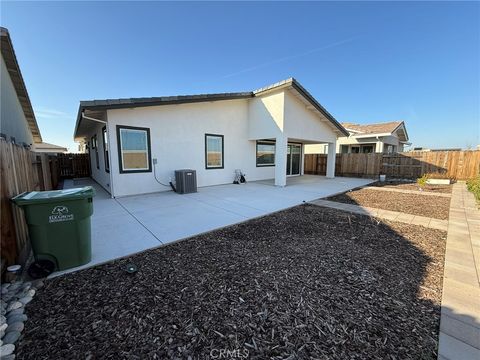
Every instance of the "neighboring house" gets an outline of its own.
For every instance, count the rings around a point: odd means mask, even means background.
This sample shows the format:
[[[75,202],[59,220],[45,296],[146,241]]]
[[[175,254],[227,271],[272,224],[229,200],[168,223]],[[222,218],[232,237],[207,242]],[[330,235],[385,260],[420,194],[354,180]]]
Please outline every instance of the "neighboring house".
[[[174,170],[187,168],[196,170],[198,187],[233,183],[235,169],[242,169],[248,181],[274,179],[276,185],[285,187],[287,176],[303,175],[304,144],[329,144],[335,149],[338,136],[347,136],[348,132],[294,79],[289,79],[252,92],[230,93],[184,96],[83,101],[80,104],[74,135],[75,141],[86,143],[91,161],[92,177],[114,197],[170,190],[168,183],[173,178]],[[333,150],[328,156],[327,177],[334,177],[335,155]]]
[[[36,142],[34,151],[38,153],[45,153],[52,154],[65,153],[69,152],[67,148],[52,144],[43,142],[41,143],[37,143]]]
[[[405,151],[403,147],[410,144],[404,121],[397,121],[395,122],[389,122],[363,125],[348,123],[341,123],[349,132],[349,136],[339,138],[337,142],[336,149],[337,153],[393,153]],[[306,153],[327,153],[326,147],[322,145],[316,145],[306,147]]]
[[[1,82],[0,97],[0,136],[11,142],[28,147],[33,148],[35,143],[41,143],[42,139],[29,98],[28,94],[15,54],[10,36],[7,29],[0,27],[1,48],[1,71],[0,78]]]
[[[29,97],[17,60],[9,33],[6,28],[0,27],[1,48],[1,69],[0,80],[1,84],[0,93],[0,136],[7,141],[30,149],[37,152],[50,153],[68,152],[66,148],[42,142],[42,138]]]

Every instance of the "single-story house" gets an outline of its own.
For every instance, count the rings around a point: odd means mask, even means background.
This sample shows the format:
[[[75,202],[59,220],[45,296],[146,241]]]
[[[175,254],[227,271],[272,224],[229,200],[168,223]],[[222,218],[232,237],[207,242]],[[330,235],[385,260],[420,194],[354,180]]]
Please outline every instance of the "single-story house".
[[[395,121],[389,122],[362,125],[350,123],[340,123],[348,130],[349,135],[338,139],[336,146],[336,153],[394,153],[404,151],[404,146],[410,145],[409,140],[404,121]],[[306,147],[306,153],[327,153],[327,147],[323,145],[310,145]]]
[[[349,135],[344,127],[309,93],[295,79],[291,78],[257,90],[247,92],[161,97],[80,101],[74,136],[75,141],[85,143],[90,155],[92,178],[115,197],[171,190],[169,184],[174,179],[174,171],[178,169],[195,169],[197,176],[198,187],[233,183],[236,168],[246,174],[247,181],[273,179],[276,186],[285,186],[287,176],[298,176],[303,174],[304,148],[306,144],[331,144],[330,149],[335,149],[338,137]],[[335,154],[333,150],[328,156],[327,177],[334,178]]]

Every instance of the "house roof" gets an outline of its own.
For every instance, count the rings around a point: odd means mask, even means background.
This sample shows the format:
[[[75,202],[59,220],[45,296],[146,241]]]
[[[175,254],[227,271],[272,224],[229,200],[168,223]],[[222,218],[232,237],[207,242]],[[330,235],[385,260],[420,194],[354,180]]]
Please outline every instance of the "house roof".
[[[35,143],[39,143],[43,141],[40,132],[34,113],[28,94],[20,69],[14,50],[13,45],[8,31],[5,27],[0,27],[0,36],[1,40],[0,47],[3,60],[4,59],[5,63],[19,100]]]
[[[370,124],[366,124],[342,123],[343,126],[348,130],[354,130],[351,132],[357,132],[361,134],[374,134],[393,133],[404,121],[392,121],[394,122],[389,122]]]
[[[81,101],[80,104],[80,108],[92,110],[99,110],[114,109],[162,105],[201,102],[238,99],[253,97],[252,92],[240,92],[238,93],[227,93],[209,94],[187,95],[156,97],[136,98],[112,99],[101,100]]]
[[[82,114],[85,110],[94,111],[102,111],[110,109],[115,109],[141,107],[165,105],[202,102],[218,101],[224,100],[246,99],[261,95],[266,92],[278,89],[284,87],[291,87],[301,94],[313,107],[319,111],[337,128],[339,132],[347,136],[349,133],[310,93],[303,88],[298,81],[293,78],[285,80],[254,91],[244,92],[223,93],[191,95],[185,95],[158,97],[134,98],[113,99],[99,100],[81,101],[78,112],[76,125],[74,135],[75,139],[77,136]]]
[[[40,152],[67,152],[68,150],[67,148],[53,144],[48,143],[44,142],[40,142],[42,143],[36,143],[35,146],[35,151]]]
[[[341,123],[350,133],[351,137],[361,138],[376,136],[388,136],[395,133],[402,142],[408,142],[409,138],[406,129],[404,121],[394,121],[390,122],[378,123],[371,124],[367,124]]]

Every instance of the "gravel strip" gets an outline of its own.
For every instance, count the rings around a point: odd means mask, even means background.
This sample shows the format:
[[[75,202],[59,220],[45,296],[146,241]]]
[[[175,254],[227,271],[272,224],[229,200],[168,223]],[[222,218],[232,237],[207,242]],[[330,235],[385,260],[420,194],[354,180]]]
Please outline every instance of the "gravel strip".
[[[27,309],[29,320],[17,352],[18,359],[108,358],[113,359],[213,359],[222,350],[234,351],[249,359],[419,359],[436,359],[446,232],[400,223],[380,222],[375,219],[311,205],[303,205],[281,212],[199,236],[124,259],[49,280],[41,294],[34,298]],[[126,274],[123,269],[130,261],[138,265],[139,271],[133,275]]]
[[[384,182],[378,182],[367,185],[370,186],[385,187],[392,188],[408,190],[419,191],[433,192],[440,193],[447,193],[451,194],[453,185],[426,185],[422,188],[416,183],[409,182],[391,181]]]
[[[429,217],[448,221],[450,198],[435,196],[424,196],[416,194],[409,194],[385,191],[380,191],[365,189],[359,189],[326,198],[327,200],[356,205],[382,209],[401,212],[409,214]]]

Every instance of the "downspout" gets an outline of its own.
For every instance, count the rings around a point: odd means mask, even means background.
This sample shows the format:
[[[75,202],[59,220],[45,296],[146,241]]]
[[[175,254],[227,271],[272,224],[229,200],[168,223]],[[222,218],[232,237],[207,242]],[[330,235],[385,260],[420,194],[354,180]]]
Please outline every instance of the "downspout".
[[[110,167],[109,176],[110,180],[111,198],[114,198],[114,194],[113,175],[112,166],[111,153],[111,149],[110,151],[111,146],[111,142],[109,129],[107,121],[99,119],[94,118],[84,115],[84,109],[82,112],[82,118],[88,120],[89,120],[100,123],[105,124],[106,129],[109,148],[108,154],[108,158]],[[105,150],[104,148],[104,152],[105,154]]]

